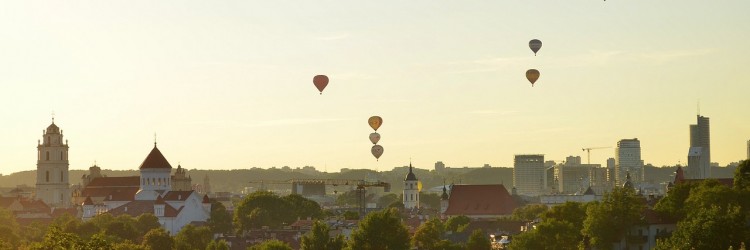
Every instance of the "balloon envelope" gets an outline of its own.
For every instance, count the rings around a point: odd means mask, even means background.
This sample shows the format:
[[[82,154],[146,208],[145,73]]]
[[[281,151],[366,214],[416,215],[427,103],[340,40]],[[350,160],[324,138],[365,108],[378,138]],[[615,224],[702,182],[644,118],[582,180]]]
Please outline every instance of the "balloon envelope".
[[[381,117],[377,116],[373,116],[368,119],[368,123],[372,129],[373,128],[376,131],[382,125],[383,121]]]
[[[529,45],[530,49],[534,52],[535,56],[536,54],[540,49],[542,47],[542,43],[541,41],[537,39],[534,39],[529,42]]]
[[[376,133],[371,133],[369,136],[370,141],[374,144],[378,144],[376,143],[380,140],[380,136],[379,134],[375,132]]]
[[[383,153],[384,150],[382,146],[380,145],[375,145],[371,147],[371,152],[376,159],[380,159],[379,158]]]
[[[540,76],[540,72],[538,70],[534,69],[529,69],[526,73],[526,75],[527,79],[531,82],[532,86],[537,81]]]
[[[315,86],[320,92],[322,95],[322,92],[327,85],[329,81],[328,77],[324,75],[317,75],[313,78],[313,82]]]

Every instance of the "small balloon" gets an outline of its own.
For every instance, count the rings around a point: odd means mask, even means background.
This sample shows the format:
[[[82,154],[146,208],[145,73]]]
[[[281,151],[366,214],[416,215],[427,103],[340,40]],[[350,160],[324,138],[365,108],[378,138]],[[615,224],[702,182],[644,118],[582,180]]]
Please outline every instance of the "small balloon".
[[[534,39],[530,41],[529,44],[530,49],[534,52],[535,56],[542,46],[542,42],[541,41],[537,39]]]
[[[321,96],[322,94],[322,92],[328,84],[329,80],[327,76],[323,75],[317,75],[313,78],[313,82],[315,86],[320,92]]]
[[[384,150],[382,146],[380,145],[374,145],[373,147],[372,145],[371,151],[372,155],[376,158],[376,160],[383,154]]]
[[[534,83],[537,81],[540,76],[540,72],[538,70],[534,69],[530,69],[526,72],[526,76],[529,81],[532,85],[533,88]]]
[[[373,116],[368,119],[368,123],[372,129],[373,128],[376,132],[381,125],[382,125],[383,121],[381,117],[377,116]]]
[[[379,134],[376,132],[372,133],[369,136],[370,141],[374,144],[378,144],[377,143],[380,139],[381,138],[380,134]]]

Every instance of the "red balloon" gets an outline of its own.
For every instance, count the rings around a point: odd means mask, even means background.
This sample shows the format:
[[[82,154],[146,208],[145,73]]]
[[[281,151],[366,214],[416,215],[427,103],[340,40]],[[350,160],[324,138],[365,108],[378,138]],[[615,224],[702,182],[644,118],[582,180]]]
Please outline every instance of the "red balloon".
[[[313,82],[315,86],[320,92],[321,96],[322,94],[322,92],[328,84],[329,80],[327,76],[323,75],[317,75],[313,78]]]

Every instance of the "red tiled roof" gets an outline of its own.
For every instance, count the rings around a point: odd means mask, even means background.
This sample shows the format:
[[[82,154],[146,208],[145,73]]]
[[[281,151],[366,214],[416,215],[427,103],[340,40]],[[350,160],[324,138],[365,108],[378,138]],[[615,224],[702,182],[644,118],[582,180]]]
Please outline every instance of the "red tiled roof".
[[[445,213],[447,215],[510,215],[517,206],[515,201],[502,184],[498,185],[453,185],[450,196],[448,201],[449,205]]]
[[[19,199],[21,200],[19,200],[24,209],[22,210],[25,211],[35,212],[42,213],[49,213],[51,212],[51,208],[45,203],[41,200]]]
[[[113,189],[112,192],[106,195],[104,200],[107,201],[131,201],[135,199],[135,195],[139,189],[135,188],[120,188],[118,189]]]
[[[86,187],[87,188],[110,187],[140,187],[140,176],[128,176],[124,177],[99,177],[92,180]]]
[[[140,215],[145,213],[149,213],[154,214],[154,207],[155,201],[135,200],[137,201],[132,201],[125,204],[107,212],[115,216],[126,214],[136,217]],[[165,217],[174,217],[178,214],[181,209],[177,210],[165,203]]]
[[[16,199],[19,199],[16,197],[0,197],[0,207],[6,208],[10,206]]]
[[[171,191],[167,192],[164,196],[164,200],[169,201],[185,201],[194,191],[190,190],[192,191]]]
[[[139,169],[149,168],[153,169],[157,169],[164,168],[171,169],[172,167],[155,145],[155,146],[140,166]]]
[[[90,196],[87,196],[82,205],[94,205],[94,204]]]

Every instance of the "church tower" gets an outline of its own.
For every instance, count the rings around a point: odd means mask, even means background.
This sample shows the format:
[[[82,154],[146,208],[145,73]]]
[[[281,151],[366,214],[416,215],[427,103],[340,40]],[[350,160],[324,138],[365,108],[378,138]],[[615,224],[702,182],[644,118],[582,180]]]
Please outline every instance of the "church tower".
[[[419,208],[419,195],[418,180],[413,172],[411,162],[409,168],[409,172],[406,177],[404,181],[405,184],[403,194],[403,199],[404,207],[407,209]]]
[[[139,191],[137,191],[135,199],[138,200],[147,200],[154,201],[166,192],[171,191],[171,173],[172,167],[154,143],[154,147],[139,168],[141,183]]]
[[[68,173],[69,164],[68,157],[68,145],[66,140],[64,144],[62,131],[54,122],[54,117],[51,123],[43,133],[43,139],[38,142],[37,176],[36,189],[36,198],[41,200],[52,207],[61,207],[66,208],[71,206],[71,194]]]

